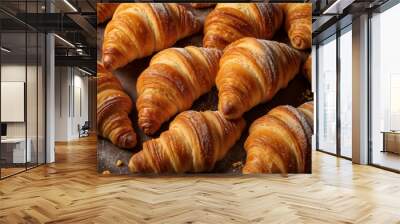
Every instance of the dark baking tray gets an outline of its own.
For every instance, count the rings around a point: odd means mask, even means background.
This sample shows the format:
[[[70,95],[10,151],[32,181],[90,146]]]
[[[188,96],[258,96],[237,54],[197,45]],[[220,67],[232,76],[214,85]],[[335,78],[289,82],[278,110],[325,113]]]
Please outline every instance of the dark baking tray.
[[[214,168],[210,173],[240,174],[243,165],[246,159],[246,153],[243,146],[248,134],[248,128],[253,121],[267,113],[271,109],[279,105],[287,105],[298,106],[307,101],[311,100],[311,86],[308,81],[303,75],[299,74],[296,78],[289,83],[288,87],[278,92],[276,96],[270,101],[266,103],[258,105],[246,113],[244,115],[247,125],[239,141],[232,147],[223,160],[217,162]],[[135,106],[130,116],[138,137],[138,144],[133,150],[126,150],[120,149],[107,140],[99,137],[97,143],[97,156],[98,172],[109,171],[113,174],[129,174],[127,165],[130,158],[133,154],[141,150],[142,144],[145,141],[152,138],[157,138],[161,132],[168,130],[169,121],[164,123],[158,132],[151,136],[145,135],[137,125],[137,112]],[[136,60],[124,67],[113,72],[121,82],[124,89],[130,96],[135,104],[136,100],[136,79],[144,69],[148,66],[151,56],[145,58]],[[212,90],[195,101],[191,109],[196,111],[211,110],[217,110],[218,92],[215,86]],[[199,34],[180,40],[173,47],[184,47],[189,45],[202,46],[202,33],[197,33]],[[105,25],[99,25],[97,29],[97,57],[100,62],[101,59],[101,50],[103,33]],[[287,43],[287,37],[284,31],[281,30],[275,35],[274,40]],[[204,10],[192,10],[196,15],[203,20],[210,10],[209,8]],[[122,160],[124,165],[120,167],[116,167],[117,160]]]

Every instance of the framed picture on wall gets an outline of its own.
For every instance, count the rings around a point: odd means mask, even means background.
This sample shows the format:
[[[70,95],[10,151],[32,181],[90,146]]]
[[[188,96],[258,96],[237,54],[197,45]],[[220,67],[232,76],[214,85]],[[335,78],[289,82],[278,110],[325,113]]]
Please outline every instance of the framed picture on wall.
[[[1,81],[1,108],[3,108],[1,111],[1,122],[24,122],[25,106],[25,82],[15,82]]]

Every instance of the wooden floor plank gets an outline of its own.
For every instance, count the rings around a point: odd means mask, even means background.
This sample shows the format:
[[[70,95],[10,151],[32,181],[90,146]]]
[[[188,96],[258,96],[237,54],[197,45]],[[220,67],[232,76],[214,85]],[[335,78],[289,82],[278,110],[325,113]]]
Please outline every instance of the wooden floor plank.
[[[400,175],[368,166],[355,165],[348,161],[318,152],[313,152],[313,175],[290,175],[286,178],[279,175],[224,177],[170,177],[156,178],[152,177],[104,176],[98,175],[96,171],[96,138],[90,137],[67,144],[56,144],[56,163],[40,167],[0,181],[0,223],[211,223],[400,223],[400,196]]]

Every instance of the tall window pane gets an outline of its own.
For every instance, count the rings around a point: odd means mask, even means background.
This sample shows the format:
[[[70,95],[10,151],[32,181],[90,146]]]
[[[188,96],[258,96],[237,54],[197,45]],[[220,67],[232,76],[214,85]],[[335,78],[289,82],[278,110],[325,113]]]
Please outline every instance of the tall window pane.
[[[344,33],[340,36],[340,123],[341,121],[340,127],[341,127],[340,131],[341,155],[347,157],[352,158],[352,34],[351,27],[345,29]]]
[[[372,163],[393,169],[400,170],[400,102],[399,98],[400,92],[400,66],[398,52],[400,52],[400,46],[398,42],[400,38],[400,33],[397,28],[400,20],[400,3],[392,8],[380,14],[375,14],[371,20],[372,32],[372,53],[371,57],[372,61],[371,88],[371,119],[372,123],[371,127],[372,141]]]
[[[318,149],[332,153],[336,153],[336,37],[334,36],[319,46],[318,51],[318,120]]]

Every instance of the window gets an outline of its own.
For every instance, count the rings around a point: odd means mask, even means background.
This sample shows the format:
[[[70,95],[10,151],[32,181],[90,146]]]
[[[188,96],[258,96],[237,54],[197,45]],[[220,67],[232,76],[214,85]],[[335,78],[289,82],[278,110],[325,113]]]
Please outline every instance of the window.
[[[318,110],[318,142],[317,149],[332,153],[336,153],[336,135],[337,131],[336,124],[336,75],[337,77],[336,68],[336,36],[333,36],[325,42],[319,45],[317,55],[318,53],[318,85],[317,89],[318,93],[318,104],[317,102]]]
[[[400,103],[399,99],[400,91],[400,66],[398,53],[400,49],[398,42],[400,38],[400,32],[393,27],[397,27],[400,20],[400,6],[399,4],[379,14],[375,14],[371,19],[371,75],[370,84],[371,88],[370,107],[370,118],[371,122],[370,129],[370,137],[372,142],[370,158],[373,164],[397,170],[400,170],[400,149],[399,145],[400,135]]]
[[[352,158],[352,35],[351,24],[341,32],[340,41],[340,155],[345,157]]]

